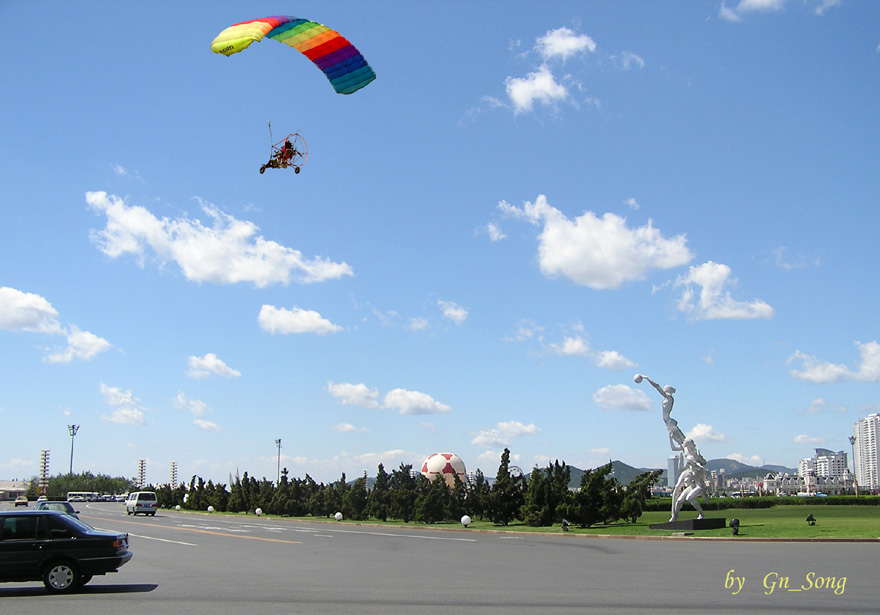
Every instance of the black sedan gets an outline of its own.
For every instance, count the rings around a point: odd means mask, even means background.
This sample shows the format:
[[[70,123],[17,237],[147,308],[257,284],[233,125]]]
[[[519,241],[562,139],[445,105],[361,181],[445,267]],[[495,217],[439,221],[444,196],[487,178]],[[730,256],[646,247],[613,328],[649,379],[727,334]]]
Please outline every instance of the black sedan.
[[[92,579],[93,575],[102,575],[116,571],[131,559],[132,554],[128,549],[128,534],[100,531],[67,514],[49,510],[41,511],[0,512],[0,582],[42,581],[51,593],[73,592]]]

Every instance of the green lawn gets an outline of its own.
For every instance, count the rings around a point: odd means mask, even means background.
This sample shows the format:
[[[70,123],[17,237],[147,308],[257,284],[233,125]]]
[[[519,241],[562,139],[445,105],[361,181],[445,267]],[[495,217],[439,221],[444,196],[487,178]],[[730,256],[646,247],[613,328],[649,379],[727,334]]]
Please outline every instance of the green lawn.
[[[777,505],[771,508],[755,509],[727,509],[707,511],[706,517],[725,517],[725,528],[687,533],[697,537],[719,537],[732,538],[732,530],[727,526],[733,517],[740,520],[739,538],[824,539],[870,539],[880,541],[880,506]],[[599,525],[583,529],[572,526],[569,533],[575,535],[624,536],[675,536],[683,532],[650,529],[649,525],[668,521],[669,511],[645,512],[635,524],[618,523],[605,526]],[[385,523],[372,519],[361,522],[345,521],[337,522],[329,517],[304,517],[290,518],[271,516],[275,518],[306,522],[413,527],[426,527],[440,529],[464,529],[460,523],[446,522],[426,525],[412,522],[405,524],[398,520],[390,520]],[[550,527],[533,527],[517,522],[504,526],[498,526],[488,521],[473,521],[468,530],[550,533],[562,534],[562,530],[559,524]],[[695,519],[697,515],[694,510],[685,510],[679,516],[679,520]],[[817,522],[811,526],[806,522],[806,518],[812,512]]]
[[[706,517],[724,517],[727,525],[733,517],[740,520],[739,538],[791,538],[802,539],[815,538],[848,539],[855,538],[880,540],[880,506],[795,506],[779,505],[771,508],[759,509],[730,509],[706,512]],[[670,512],[644,512],[636,524],[620,523],[582,529],[571,526],[570,533],[588,535],[641,536],[671,536],[682,533],[665,530],[651,530],[649,525],[668,521]],[[548,528],[534,528],[517,523],[504,527],[496,526],[489,522],[478,521],[471,524],[470,529],[562,533],[559,525]],[[722,529],[697,531],[692,535],[702,537],[733,537],[729,526]],[[679,516],[679,520],[695,519],[697,515],[695,511],[685,510]],[[812,512],[817,522],[812,526],[807,523],[806,518]],[[436,524],[435,525],[453,527],[457,524]]]

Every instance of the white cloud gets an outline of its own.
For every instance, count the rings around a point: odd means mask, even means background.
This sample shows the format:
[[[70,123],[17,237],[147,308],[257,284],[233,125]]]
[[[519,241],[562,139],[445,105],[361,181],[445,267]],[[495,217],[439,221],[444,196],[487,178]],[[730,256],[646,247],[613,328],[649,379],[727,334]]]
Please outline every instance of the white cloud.
[[[636,367],[636,364],[616,351],[602,351],[597,354],[597,364],[600,368],[618,371],[631,368]]]
[[[539,235],[538,259],[542,273],[549,278],[564,276],[577,284],[596,289],[617,289],[625,283],[644,279],[651,269],[667,269],[684,265],[691,261],[693,256],[687,247],[684,234],[668,240],[649,221],[645,226],[629,229],[624,218],[608,212],[600,219],[589,211],[572,221],[560,211],[550,205],[544,195],[540,195],[533,204],[528,202],[520,209],[502,201],[497,207],[504,213],[543,227]]]
[[[200,419],[194,419],[193,423],[200,429],[204,431],[214,432],[221,431],[221,428],[216,424],[212,422],[206,420]]]
[[[589,36],[582,34],[577,34],[567,27],[561,27],[554,30],[550,30],[536,41],[535,49],[545,60],[558,59],[564,60],[584,52],[595,52],[596,44]]]
[[[512,335],[505,336],[504,341],[511,342],[520,342],[526,340],[528,340],[540,335],[544,328],[527,319],[523,319],[518,322],[516,329]]]
[[[772,318],[775,310],[762,300],[756,299],[750,302],[739,301],[732,298],[728,286],[736,286],[736,280],[730,277],[732,271],[728,266],[709,261],[701,265],[690,267],[688,274],[679,276],[674,285],[676,288],[684,287],[677,305],[679,310],[695,320],[742,319]],[[698,295],[691,287],[695,285],[701,287]]]
[[[567,88],[558,82],[547,66],[543,65],[523,78],[508,77],[505,81],[506,91],[513,106],[515,114],[532,111],[535,101],[546,107],[555,108],[557,103],[567,100],[569,96]]]
[[[763,465],[763,459],[757,455],[747,456],[738,453],[734,453],[726,456],[726,458],[748,465],[759,467]]]
[[[23,292],[9,287],[0,287],[0,329],[9,330],[57,334],[63,332],[58,320],[58,312],[54,309],[49,301],[37,294]]]
[[[486,231],[489,237],[492,242],[497,242],[502,240],[506,238],[506,236],[500,228],[500,227],[493,223],[489,223],[486,227]]]
[[[640,69],[645,67],[645,60],[638,55],[628,51],[624,51],[621,55],[621,59],[620,60],[623,70],[628,70],[636,65]]]
[[[640,206],[636,199],[631,197],[631,198],[626,199],[624,202],[630,209],[634,211],[638,211],[640,208]]]
[[[698,423],[694,428],[686,433],[686,436],[694,440],[695,443],[713,443],[726,442],[727,438],[725,435],[717,431],[710,425]]]
[[[343,405],[352,405],[367,408],[378,408],[380,403],[378,401],[379,393],[376,389],[371,389],[362,383],[358,384],[342,383],[337,384],[329,381],[326,386],[326,390]]]
[[[814,436],[810,436],[805,434],[801,434],[793,437],[793,443],[797,444],[806,445],[823,445],[828,441],[822,437]]]
[[[746,14],[756,13],[782,12],[790,0],[741,0],[733,6],[728,6],[723,2],[718,15],[723,19],[733,22],[740,22]],[[801,4],[809,9],[815,16],[822,16],[828,9],[840,6],[841,0],[802,0]]]
[[[218,358],[216,354],[212,353],[208,353],[202,357],[192,356],[188,357],[189,368],[187,375],[191,378],[204,378],[215,375],[225,378],[236,378],[241,376],[241,372],[231,368]]]
[[[608,385],[598,390],[593,396],[593,401],[605,410],[621,410],[642,412],[643,411],[650,411],[654,408],[651,399],[642,391],[636,390],[626,385]]]
[[[411,391],[401,388],[397,388],[388,392],[384,398],[383,403],[386,408],[399,409],[400,414],[405,415],[413,415],[443,413],[451,411],[450,406],[434,400],[430,395],[416,391]]]
[[[511,421],[507,422],[499,422],[494,429],[482,430],[472,439],[471,444],[487,449],[509,447],[513,438],[536,435],[542,432],[535,424],[524,424],[518,421]]]
[[[106,402],[113,410],[112,414],[108,416],[102,414],[101,418],[108,421],[119,424],[142,426],[145,424],[144,417],[140,404],[140,400],[134,396],[130,390],[124,391],[116,387],[110,387],[101,382],[100,391],[104,397]]]
[[[828,383],[848,381],[865,382],[880,382],[880,344],[875,341],[866,343],[855,342],[859,355],[859,360],[854,370],[845,365],[819,361],[817,358],[797,351],[786,360],[788,364],[797,361],[801,362],[803,369],[789,371],[794,378],[815,383]]]
[[[468,311],[464,308],[452,302],[438,300],[437,304],[442,310],[444,318],[451,320],[458,325],[462,324],[466,319],[468,315]]]
[[[88,360],[112,347],[108,341],[96,335],[86,331],[82,331],[75,326],[71,325],[67,334],[67,340],[68,344],[67,348],[62,349],[46,356],[45,360],[50,363],[69,363],[75,359]]]
[[[634,368],[636,364],[625,357],[619,351],[597,351],[592,349],[587,341],[580,335],[566,336],[561,344],[553,343],[547,344],[547,348],[556,355],[565,357],[572,356],[588,357],[595,364],[602,369],[617,370]]]
[[[213,431],[211,432],[221,431],[221,428],[215,423],[205,420],[204,417],[210,409],[207,404],[200,400],[190,400],[180,391],[175,399],[175,404],[177,408],[186,410],[190,412],[194,418],[193,423],[200,429],[204,431]]]
[[[264,304],[261,308],[258,318],[258,322],[261,328],[272,334],[312,333],[324,335],[341,331],[341,327],[322,317],[318,312],[294,307],[289,310],[285,308],[277,308],[273,306]]]
[[[91,232],[92,239],[103,253],[112,259],[128,254],[133,255],[142,267],[149,250],[162,262],[177,262],[187,280],[220,284],[248,282],[259,288],[275,283],[288,284],[291,280],[306,283],[338,278],[353,274],[351,267],[345,263],[335,263],[323,258],[305,259],[300,251],[282,245],[258,235],[258,227],[251,222],[238,220],[209,204],[201,203],[201,208],[212,222],[211,227],[185,216],[176,219],[158,218],[144,207],[127,205],[123,199],[102,191],[86,192],[86,202],[96,213],[106,215],[107,221],[105,229]]]
[[[333,431],[341,433],[367,433],[370,431],[365,428],[359,428],[349,423],[341,423],[330,427]]]

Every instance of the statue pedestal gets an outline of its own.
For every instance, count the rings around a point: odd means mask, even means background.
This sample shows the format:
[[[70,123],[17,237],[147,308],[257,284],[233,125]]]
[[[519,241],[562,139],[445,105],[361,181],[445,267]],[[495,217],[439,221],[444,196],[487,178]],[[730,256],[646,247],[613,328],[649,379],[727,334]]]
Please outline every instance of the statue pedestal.
[[[724,528],[726,524],[726,518],[706,518],[702,519],[679,520],[672,522],[650,524],[648,528],[654,529],[682,531],[689,530],[693,531],[698,530],[704,530]]]

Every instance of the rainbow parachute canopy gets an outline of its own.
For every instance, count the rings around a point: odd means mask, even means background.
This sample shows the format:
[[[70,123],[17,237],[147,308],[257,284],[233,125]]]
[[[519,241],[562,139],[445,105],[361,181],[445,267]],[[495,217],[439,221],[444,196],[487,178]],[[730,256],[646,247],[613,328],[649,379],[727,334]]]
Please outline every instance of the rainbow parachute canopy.
[[[302,53],[323,71],[336,91],[342,94],[350,94],[366,86],[376,78],[376,74],[360,53],[349,41],[334,30],[316,22],[289,16],[275,16],[241,22],[224,30],[212,41],[211,51],[228,56],[244,50],[254,41],[259,41],[265,36],[286,44]]]

